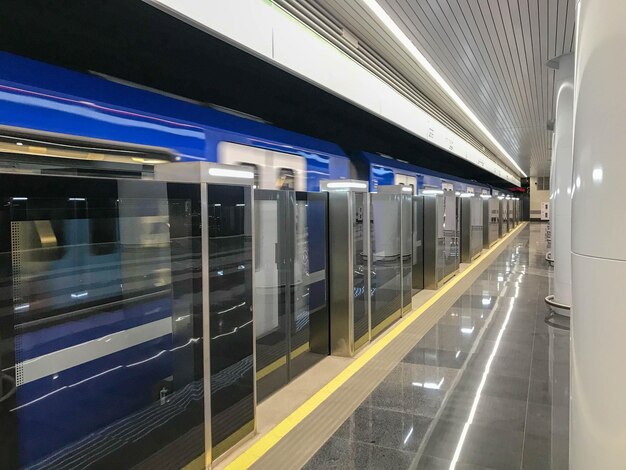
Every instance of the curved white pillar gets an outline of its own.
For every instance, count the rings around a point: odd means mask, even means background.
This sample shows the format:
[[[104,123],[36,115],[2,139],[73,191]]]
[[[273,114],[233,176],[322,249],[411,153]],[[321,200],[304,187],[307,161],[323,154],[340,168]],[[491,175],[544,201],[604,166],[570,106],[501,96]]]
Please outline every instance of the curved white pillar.
[[[553,140],[551,191],[551,204],[552,254],[554,261],[554,302],[571,306],[571,201],[573,156],[572,149],[573,142],[574,60],[574,54],[567,54],[551,61],[557,65],[555,87],[556,95],[555,122]],[[564,309],[557,309],[558,313],[569,315],[569,311]]]
[[[572,254],[573,288],[571,331],[571,382],[570,465],[572,469],[623,469],[626,465],[626,374],[624,364],[626,349],[626,216],[624,209],[624,198],[626,171],[626,40],[626,0],[578,0],[578,11],[575,80],[574,127],[574,185],[572,205]]]

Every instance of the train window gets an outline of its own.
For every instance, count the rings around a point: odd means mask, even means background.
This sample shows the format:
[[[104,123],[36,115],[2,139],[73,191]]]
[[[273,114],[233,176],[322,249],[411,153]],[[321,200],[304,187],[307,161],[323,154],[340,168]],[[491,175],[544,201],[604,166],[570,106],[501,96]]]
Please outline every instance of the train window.
[[[240,162],[239,164],[244,167],[246,167],[252,170],[254,174],[254,188],[259,188],[259,170],[257,165],[250,163],[244,162]]]
[[[107,255],[114,253],[117,248],[118,229],[116,220],[107,218],[89,218],[90,246],[90,250],[92,254],[96,256]]]
[[[16,225],[14,230],[15,234],[20,234],[17,240],[13,241],[20,246],[33,248],[28,251],[28,256],[32,259],[39,262],[50,262],[62,259],[65,255],[65,243],[66,245],[64,225],[55,220],[33,220],[35,221],[22,223]]]
[[[295,173],[293,169],[287,168],[280,168],[277,181],[276,182],[276,188],[282,190],[295,190]]]

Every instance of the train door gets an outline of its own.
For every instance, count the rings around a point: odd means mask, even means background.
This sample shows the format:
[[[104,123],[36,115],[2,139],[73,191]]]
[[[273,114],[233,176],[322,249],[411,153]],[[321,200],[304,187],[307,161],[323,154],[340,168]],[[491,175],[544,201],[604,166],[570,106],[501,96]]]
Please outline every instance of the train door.
[[[269,159],[274,172],[274,187],[270,189],[306,191],[306,159],[300,156],[272,151],[268,151]]]
[[[311,193],[280,190],[258,190],[254,192],[255,202],[255,219],[257,239],[262,239],[264,250],[260,253],[256,251],[255,282],[254,292],[256,337],[257,398],[261,401],[329,353],[328,338],[328,320],[326,246],[327,195],[323,193]]]
[[[266,160],[267,151],[263,149],[226,142],[220,142],[218,145],[218,162],[231,165],[242,165],[248,167],[254,171],[254,186],[260,188],[268,184],[272,179],[272,169],[268,167],[268,163]]]
[[[306,190],[306,159],[300,156],[227,142],[220,142],[218,146],[218,162],[231,165],[241,165],[253,168],[255,175],[255,187],[261,189],[295,190],[302,191]]]
[[[396,173],[394,176],[394,184],[397,185],[410,186],[413,190],[413,195],[417,194],[416,190],[417,188],[417,177],[413,176]]]

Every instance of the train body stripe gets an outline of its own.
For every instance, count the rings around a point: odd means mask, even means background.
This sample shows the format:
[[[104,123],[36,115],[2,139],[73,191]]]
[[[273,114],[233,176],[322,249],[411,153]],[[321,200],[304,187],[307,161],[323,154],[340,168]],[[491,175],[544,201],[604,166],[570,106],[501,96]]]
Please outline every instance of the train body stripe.
[[[52,375],[85,363],[108,355],[172,333],[172,319],[168,317],[163,319],[111,334],[31,359],[21,362],[17,364],[18,386]]]

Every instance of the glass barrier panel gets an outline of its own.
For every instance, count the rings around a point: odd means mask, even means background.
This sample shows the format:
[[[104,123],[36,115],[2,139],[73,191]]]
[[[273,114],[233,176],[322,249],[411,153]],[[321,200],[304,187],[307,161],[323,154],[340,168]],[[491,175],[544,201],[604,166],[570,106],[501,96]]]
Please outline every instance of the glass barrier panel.
[[[60,177],[11,174],[0,176],[0,343],[3,388],[0,400],[0,422],[3,430],[0,448],[5,468],[120,468],[160,461],[160,468],[178,468],[202,455],[204,448],[200,209],[200,186],[147,181]]]
[[[353,307],[353,326],[355,350],[364,344],[369,340],[368,297],[368,259],[365,230],[368,230],[367,209],[367,193],[351,193],[353,208],[353,226],[352,230],[353,238],[353,265],[352,269],[353,277],[353,294],[354,298]]]
[[[412,270],[412,296],[424,289],[424,200],[423,196],[414,196],[412,202],[413,212],[412,219],[413,227],[412,234],[413,238],[412,249],[413,249],[412,256],[413,265]]]
[[[296,192],[295,197],[295,256],[293,264],[293,282],[290,363],[290,378],[294,377],[329,354],[329,322],[327,260],[327,193],[318,193]]]
[[[213,460],[254,430],[254,389],[253,350],[254,344],[252,303],[253,299],[252,244],[252,212],[251,187],[212,184],[208,184],[209,248],[209,280],[211,396]]]
[[[385,193],[373,193],[371,197],[371,214],[372,289],[371,319],[372,337],[379,333],[401,315],[402,301],[401,242],[401,221],[400,195]]]
[[[411,311],[412,307],[412,291],[413,283],[412,279],[413,267],[413,239],[412,241],[413,220],[412,195],[403,194],[401,197],[402,233],[401,237],[402,275],[402,298],[403,296],[402,307],[403,313],[407,313]]]
[[[290,256],[289,250],[290,238],[286,223],[288,208],[288,192],[276,190],[255,190],[255,253],[254,294],[256,342],[257,401],[261,401],[270,394],[285,385],[289,381],[287,364],[288,342],[287,334],[288,328],[286,281],[287,277],[287,263]]]

